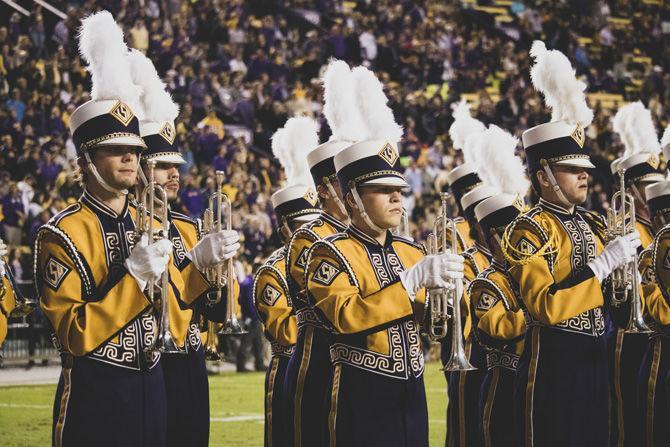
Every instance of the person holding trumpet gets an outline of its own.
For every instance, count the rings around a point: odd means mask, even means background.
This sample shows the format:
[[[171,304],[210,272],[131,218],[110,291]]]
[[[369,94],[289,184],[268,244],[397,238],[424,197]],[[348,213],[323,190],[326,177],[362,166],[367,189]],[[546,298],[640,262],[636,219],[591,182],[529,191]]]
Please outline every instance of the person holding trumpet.
[[[520,446],[608,446],[609,422],[609,393],[604,306],[606,302],[602,286],[613,271],[629,264],[641,242],[639,233],[631,231],[608,242],[605,238],[605,223],[601,216],[577,206],[587,200],[589,169],[594,168],[585,149],[585,132],[594,114],[587,106],[584,91],[587,86],[576,78],[569,60],[557,50],[547,50],[543,42],[535,40],[529,53],[536,60],[531,70],[532,83],[551,107],[552,121],[526,130],[522,137],[531,184],[540,197],[538,205],[514,220],[503,236],[502,247],[510,266],[509,273],[519,288],[520,301],[527,323],[524,350],[519,361],[515,386],[515,415]]]
[[[215,294],[214,285],[207,278],[207,270],[231,259],[240,247],[238,231],[224,229],[204,234],[201,222],[169,209],[169,203],[177,199],[180,185],[179,166],[185,162],[179,150],[179,144],[174,125],[179,109],[166,90],[151,60],[135,49],[128,54],[133,80],[142,88],[141,105],[145,115],[139,124],[140,134],[148,148],[142,155],[139,190],[155,185],[164,191],[164,198],[155,198],[155,214],[167,216],[168,240],[173,243],[172,259],[184,283],[184,289],[177,298],[169,301],[167,309],[169,326],[162,335],[169,338],[170,349],[164,351],[161,360],[165,381],[167,408],[168,445],[182,445],[207,446],[209,439],[209,390],[205,358],[198,321],[199,313],[206,312],[209,319],[223,322],[226,318],[226,300],[215,306],[207,306],[209,297]],[[237,283],[231,277],[235,302],[239,291]],[[212,345],[217,331],[209,331],[207,343]],[[151,204],[141,202],[141,208],[149,208]],[[207,326],[217,326],[210,320]],[[141,192],[137,199],[143,200]]]
[[[330,351],[335,370],[328,388],[328,437],[330,446],[378,446],[389,445],[428,446],[428,423],[423,376],[424,362],[417,322],[425,299],[425,288],[455,287],[462,277],[463,259],[448,252],[441,255],[424,256],[422,249],[402,236],[394,236],[390,230],[398,226],[402,217],[402,189],[409,187],[403,177],[396,145],[402,133],[385,101],[369,101],[362,113],[367,129],[363,141],[352,145],[335,155],[334,163],[351,222],[346,231],[314,242],[308,255],[306,278],[307,299],[330,333]],[[358,90],[362,100],[382,93],[380,83],[375,91],[368,88]],[[369,78],[356,87],[371,85]]]
[[[630,225],[634,219],[635,228],[640,234],[641,244],[640,251],[649,247],[654,240],[654,233],[646,200],[646,186],[665,179],[659,168],[661,149],[651,114],[644,106],[640,100],[621,107],[613,119],[613,129],[619,136],[625,147],[625,152],[616,164],[616,176],[618,190],[612,200],[612,208],[609,212],[608,227],[614,227],[622,223],[615,209],[620,208],[624,197],[629,197],[625,219]],[[643,397],[638,395],[638,370],[649,344],[649,331],[646,327],[633,333],[629,327],[630,317],[630,301],[625,299],[619,290],[614,290],[612,304],[609,314],[611,322],[607,332],[612,404],[611,445],[638,445],[642,432],[639,403]],[[620,288],[613,283],[615,289]]]
[[[35,280],[41,308],[53,327],[55,340],[61,354],[62,370],[54,401],[52,445],[165,445],[167,435],[165,386],[159,351],[155,349],[157,326],[152,312],[157,294],[146,288],[149,283],[162,283],[166,288],[160,292],[173,300],[184,291],[179,271],[171,264],[172,243],[168,239],[150,240],[145,236],[135,240],[135,211],[126,195],[136,182],[140,154],[147,148],[138,128],[141,116],[140,89],[132,80],[122,31],[107,10],[83,18],[78,47],[92,77],[92,99],[78,107],[71,116],[70,127],[83,176],[84,192],[81,198],[55,216],[38,231],[34,251]],[[171,285],[160,281],[166,272]]]
[[[285,245],[272,253],[255,274],[253,286],[253,301],[264,327],[264,333],[271,346],[272,358],[267,370],[265,384],[265,409],[264,446],[287,446],[293,444],[290,415],[287,405],[289,398],[285,386],[286,371],[297,340],[298,331],[294,309],[294,298],[288,285],[286,268],[287,246],[292,234],[302,225],[318,217],[317,196],[312,185],[305,156],[318,143],[317,124],[309,117],[296,117],[288,119],[284,127],[276,131],[272,138],[272,147],[274,155],[278,158],[286,174],[287,185],[275,192],[271,198],[273,206],[279,225],[278,232]]]

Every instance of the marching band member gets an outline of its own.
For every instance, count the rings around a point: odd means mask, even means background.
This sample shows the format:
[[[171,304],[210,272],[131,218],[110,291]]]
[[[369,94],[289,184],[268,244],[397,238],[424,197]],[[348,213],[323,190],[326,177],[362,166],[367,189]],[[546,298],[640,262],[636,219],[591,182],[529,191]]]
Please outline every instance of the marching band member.
[[[402,189],[408,186],[402,175],[395,142],[382,138],[385,133],[397,139],[401,134],[389,107],[376,101],[360,105],[367,129],[366,140],[348,147],[335,156],[334,163],[352,223],[345,232],[315,242],[309,253],[306,277],[307,295],[321,319],[327,322],[331,333],[331,355],[334,371],[329,390],[328,407],[330,411],[328,422],[330,446],[384,446],[389,445],[428,446],[428,424],[423,375],[424,363],[414,306],[425,302],[425,287],[444,287],[453,278],[462,278],[462,257],[451,254],[424,257],[421,249],[403,237],[393,235],[389,230],[398,226],[402,217]],[[380,86],[373,74],[361,74],[357,89],[363,103],[369,94],[380,95]]]
[[[0,286],[0,347],[1,347],[7,335],[8,329],[8,322],[10,315],[16,304],[15,293],[8,275],[12,273],[7,271],[8,266],[5,260],[9,252],[7,246],[4,241],[0,240],[0,277],[2,282]]]
[[[60,212],[39,230],[35,245],[34,275],[42,309],[53,327],[63,366],[56,394],[52,435],[53,445],[164,445],[166,441],[166,396],[159,351],[151,349],[156,339],[156,324],[152,309],[153,292],[143,292],[148,283],[159,279],[167,267],[171,283],[167,288],[170,299],[176,299],[183,289],[178,271],[169,264],[173,244],[168,240],[148,241],[146,235],[135,244],[134,210],[129,203],[126,190],[135,185],[140,153],[147,147],[139,134],[139,87],[132,83],[122,31],[108,11],[102,11],[83,19],[80,35],[80,50],[92,77],[92,99],[77,108],[71,116],[70,127],[83,173],[85,190],[80,200]]]
[[[465,341],[465,349],[468,360],[476,369],[448,372],[448,385],[449,403],[447,411],[447,435],[446,446],[479,446],[482,442],[478,404],[482,381],[485,373],[486,359],[484,350],[474,338],[472,331],[472,322],[469,310],[469,297],[466,290],[461,299],[462,314],[464,323],[462,336]],[[496,188],[482,182],[463,195],[459,202],[469,229],[469,236],[473,244],[460,254],[465,258],[464,275],[466,286],[490,265],[491,253],[485,245],[485,240],[475,215],[475,207],[482,201],[499,193]],[[455,120],[450,129],[450,135],[455,142],[462,140],[463,144],[457,144],[463,152],[466,166],[472,167],[480,179],[483,167],[478,152],[478,145],[486,128],[481,122],[470,117],[467,104],[463,101],[454,110]],[[444,365],[451,354],[449,348],[442,350],[442,360]],[[442,340],[443,348],[448,340]]]
[[[522,160],[514,153],[519,140],[492,124],[482,135],[479,142],[482,165],[480,172],[485,181],[499,189],[502,193],[483,200],[475,208],[476,217],[487,246],[491,248],[491,265],[477,276],[470,284],[468,291],[474,338],[486,351],[486,371],[482,384],[479,401],[479,409],[483,442],[483,446],[517,446],[512,413],[510,405],[513,400],[514,380],[519,357],[523,349],[523,339],[525,331],[525,319],[519,306],[518,290],[509,277],[507,271],[508,266],[500,247],[505,228],[525,209],[523,198],[531,185],[525,175]]]
[[[608,343],[612,408],[611,445],[621,446],[626,445],[633,446],[638,445],[641,436],[639,399],[638,392],[638,371],[649,342],[649,335],[645,333],[626,333],[625,329],[629,320],[628,306],[613,303],[609,316],[610,320],[607,337]],[[624,155],[616,162],[617,180],[624,171],[625,192],[634,198],[636,227],[641,239],[641,249],[649,248],[653,240],[653,232],[645,199],[645,186],[665,179],[659,169],[659,155],[661,150],[650,111],[639,101],[624,106],[619,109],[612,122],[614,131],[618,133],[625,146]]]
[[[353,75],[347,63],[334,59],[327,67],[323,77],[324,91],[324,104],[323,111],[333,135],[328,142],[312,147],[307,159],[322,209],[320,215],[294,232],[289,243],[285,259],[288,285],[297,317],[298,333],[296,347],[289,363],[286,376],[286,389],[288,409],[290,416],[290,438],[295,446],[307,446],[321,444],[327,435],[325,431],[328,412],[324,405],[328,383],[332,374],[332,367],[327,336],[322,329],[323,324],[316,324],[318,314],[312,310],[306,301],[304,293],[305,283],[306,255],[313,242],[345,230],[348,220],[333,162],[333,157],[359,137],[356,132],[361,133],[361,119],[356,102]]]
[[[170,330],[179,352],[164,352],[161,358],[167,397],[167,409],[168,445],[182,445],[207,446],[209,439],[209,389],[204,351],[196,316],[192,307],[198,299],[198,308],[208,309],[204,302],[212,287],[202,272],[234,256],[240,246],[238,233],[233,230],[202,235],[201,223],[168,208],[169,228],[169,237],[173,245],[173,260],[186,286],[179,300],[169,301]],[[140,188],[146,186],[149,175],[147,164],[150,160],[156,163],[153,173],[155,182],[165,190],[169,203],[177,199],[179,190],[179,166],[185,162],[180,152],[174,122],[179,112],[178,106],[174,103],[150,60],[137,50],[131,50],[129,57],[133,79],[143,90],[141,98],[144,117],[139,124],[140,134],[148,148],[142,155]],[[167,205],[157,200],[155,205],[158,211]],[[239,292],[235,281],[235,295]]]
[[[522,137],[531,183],[540,197],[539,204],[518,218],[508,227],[503,242],[503,249],[510,264],[510,274],[519,287],[522,308],[528,324],[523,354],[520,358],[515,386],[515,414],[520,446],[604,446],[608,444],[608,377],[606,353],[603,283],[612,271],[633,259],[640,242],[637,232],[621,237],[604,246],[604,223],[601,217],[578,206],[585,201],[588,193],[588,168],[594,168],[584,148],[585,130],[594,115],[586,104],[583,92],[586,86],[575,78],[571,63],[557,50],[548,51],[542,41],[534,41],[530,54],[537,61],[531,70],[531,79],[552,109],[552,121],[524,131]]]
[[[670,391],[666,378],[670,372],[670,322],[669,267],[668,262],[670,251],[670,181],[661,181],[646,187],[646,198],[656,235],[651,246],[640,255],[640,271],[648,322],[653,331],[639,370],[638,384],[639,406],[641,416],[640,436],[637,440],[637,445],[654,446],[664,445],[670,435],[670,428],[667,423],[670,413],[669,397]]]
[[[286,390],[285,381],[288,365],[296,345],[298,330],[294,308],[295,296],[291,294],[287,279],[286,263],[288,242],[299,226],[318,217],[317,194],[312,187],[305,155],[318,144],[317,124],[310,117],[289,118],[283,128],[275,132],[272,139],[272,151],[280,161],[286,173],[288,184],[271,196],[273,206],[278,219],[280,236],[284,242],[284,246],[272,253],[255,275],[253,291],[254,303],[265,329],[265,335],[272,347],[272,358],[266,374],[265,387],[265,446],[285,446],[292,445],[290,411],[287,407],[290,392]],[[319,411],[319,406],[312,411]]]

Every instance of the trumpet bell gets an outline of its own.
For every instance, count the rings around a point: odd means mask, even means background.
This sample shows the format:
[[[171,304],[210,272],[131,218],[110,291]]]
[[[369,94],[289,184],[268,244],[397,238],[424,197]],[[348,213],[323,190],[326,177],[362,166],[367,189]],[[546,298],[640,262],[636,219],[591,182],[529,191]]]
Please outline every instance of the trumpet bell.
[[[219,353],[214,349],[214,350],[210,349],[206,349],[205,354],[205,358],[207,361],[216,362],[220,362],[222,358],[221,357]]]
[[[240,335],[247,334],[247,331],[243,329],[236,317],[232,314],[231,318],[227,319],[223,325],[222,329],[219,332],[219,334],[226,335]]]
[[[447,363],[440,371],[463,371],[476,370],[477,368],[471,365],[465,354],[465,351],[461,350],[452,350],[452,355]]]
[[[156,342],[156,349],[160,352],[164,354],[186,354],[186,350],[180,349],[175,343],[171,333],[168,329],[164,331],[160,331],[158,338]]]

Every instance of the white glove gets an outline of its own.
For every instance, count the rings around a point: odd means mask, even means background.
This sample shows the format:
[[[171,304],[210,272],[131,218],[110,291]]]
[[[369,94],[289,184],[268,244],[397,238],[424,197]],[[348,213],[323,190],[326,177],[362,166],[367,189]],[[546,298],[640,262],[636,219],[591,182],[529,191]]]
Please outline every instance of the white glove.
[[[632,261],[641,243],[639,232],[635,232],[622,236],[617,237],[606,246],[601,254],[587,264],[601,283],[616,269]]]
[[[167,267],[169,260],[169,256],[172,251],[173,245],[171,241],[167,239],[163,239],[149,245],[147,235],[143,234],[138,244],[136,244],[131,253],[124,263],[125,267],[138,283],[140,290],[144,291],[148,282],[152,280],[158,280]]]
[[[5,241],[0,240],[0,278],[5,276],[6,273],[5,268],[6,262],[8,261],[7,257],[9,253],[9,251],[7,245],[3,242]]]
[[[424,287],[429,289],[438,288],[446,288],[450,286],[449,281],[455,279],[459,279],[463,278],[463,266],[464,258],[460,256],[447,251],[447,253],[438,255],[430,255],[426,256],[420,261],[409,269],[400,273],[400,278],[401,282],[408,293],[411,300],[414,301],[417,291]]]
[[[211,233],[205,236],[187,253],[187,257],[191,260],[197,269],[201,271],[221,263],[233,257],[240,247],[238,231],[232,230],[222,230],[221,232]]]

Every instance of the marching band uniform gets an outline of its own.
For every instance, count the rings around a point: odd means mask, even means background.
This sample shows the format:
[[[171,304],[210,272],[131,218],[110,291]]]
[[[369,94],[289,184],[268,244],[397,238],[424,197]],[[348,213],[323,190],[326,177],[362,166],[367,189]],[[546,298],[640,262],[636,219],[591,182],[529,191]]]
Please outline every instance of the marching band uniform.
[[[164,445],[166,440],[166,397],[159,351],[144,349],[153,344],[157,330],[151,301],[144,292],[146,265],[138,271],[138,266],[153,259],[167,258],[171,248],[167,240],[133,248],[135,209],[126,201],[122,213],[116,212],[85,190],[80,200],[60,212],[38,231],[34,253],[35,280],[42,310],[53,326],[55,341],[61,353],[63,367],[54,404],[53,445]],[[122,33],[108,12],[104,11],[84,19],[80,38],[84,57],[90,64],[95,89],[93,99],[76,109],[71,118],[70,125],[78,154],[87,160],[90,174],[96,177],[101,186],[118,194],[123,194],[104,182],[88,154],[100,145],[124,145],[145,149],[145,144],[140,137],[138,117],[122,98],[139,102],[139,97],[112,95],[110,84],[102,97],[100,88],[105,76],[113,76],[116,83],[130,87],[126,58],[127,49],[122,39]],[[168,262],[170,282],[168,297],[175,301],[184,288],[178,271]],[[153,275],[160,272],[149,264]],[[104,61],[98,59],[103,53]]]
[[[469,361],[476,369],[467,371],[455,371],[449,372],[448,384],[449,404],[447,412],[448,424],[446,446],[477,446],[482,444],[479,408],[478,404],[481,386],[486,370],[486,354],[481,345],[475,340],[472,328],[472,319],[469,311],[470,301],[467,285],[490,266],[491,252],[481,243],[477,241],[461,254],[465,258],[464,267],[464,276],[466,288],[461,301],[462,313],[464,321],[463,330],[466,354]],[[476,230],[475,207],[484,200],[496,194],[497,190],[489,186],[482,185],[472,190],[463,196],[461,203],[467,221],[471,223],[470,228]],[[444,365],[448,359],[443,353],[442,359]]]
[[[423,258],[422,250],[407,239],[387,231],[386,242],[382,245],[352,224],[345,232],[314,242],[310,251],[306,278],[307,296],[321,320],[327,322],[331,337],[330,351],[335,370],[329,388],[328,406],[330,410],[328,425],[331,446],[428,446],[427,410],[423,380],[424,360],[413,304],[420,305],[425,302],[425,290],[418,291],[413,302],[401,279],[402,273]],[[387,141],[375,140],[354,144],[336,155],[334,160],[340,184],[346,193],[351,192],[360,204],[356,187],[364,182],[405,186],[396,150]]]
[[[285,446],[292,445],[290,417],[286,404],[288,399],[285,380],[288,365],[295,348],[298,332],[294,307],[294,299],[289,290],[286,271],[286,257],[287,245],[272,253],[255,275],[253,290],[254,303],[265,329],[265,335],[271,344],[272,358],[266,374],[265,387],[265,446]],[[318,212],[316,208],[316,192],[306,185],[292,185],[279,190],[272,197],[273,205],[279,221],[287,225],[291,223],[296,224],[314,219]]]
[[[493,124],[480,138],[480,156],[489,160],[489,164],[482,164],[481,169],[491,173],[495,172],[495,186],[502,192],[480,202],[475,208],[475,214],[483,235],[493,254],[490,267],[479,274],[469,285],[470,311],[474,339],[486,351],[486,372],[483,379],[479,399],[479,412],[484,446],[519,446],[516,436],[514,420],[510,405],[513,401],[514,383],[519,357],[523,349],[523,340],[526,328],[524,315],[519,305],[518,289],[507,273],[508,266],[500,247],[505,228],[525,209],[523,198],[531,185],[525,176],[522,162],[515,152],[518,140]]]
[[[16,304],[15,293],[8,277],[6,272],[2,277],[2,291],[0,294],[0,348],[7,335],[8,329],[8,322],[10,315]]]
[[[462,196],[483,184],[479,176],[473,166],[467,163],[464,163],[449,171],[446,177],[448,188],[442,188],[450,190],[453,195],[459,211],[459,215],[456,219],[458,244],[458,252],[461,253],[474,245],[474,239],[472,238],[469,223],[463,218],[464,212],[461,202]]]
[[[613,303],[609,311],[607,338],[610,373],[612,412],[612,421],[610,433],[610,444],[614,446],[637,446],[642,435],[639,415],[642,410],[637,406],[641,399],[638,395],[638,370],[649,343],[649,334],[641,333],[626,333],[625,329],[628,324],[630,306]],[[659,168],[659,157],[660,147],[649,111],[639,101],[620,108],[613,121],[614,130],[619,134],[626,148],[626,154],[616,162],[617,176],[620,181],[620,172],[624,171],[624,184],[636,201],[636,228],[640,235],[641,243],[640,251],[651,246],[654,238],[650,222],[641,216],[641,207],[646,207],[643,194],[645,185],[665,179]]]
[[[283,128],[276,131],[272,138],[272,150],[281,163],[286,173],[288,185],[277,191],[271,198],[280,227],[279,231],[285,245],[273,253],[256,274],[254,282],[254,303],[265,328],[265,334],[272,347],[272,359],[266,375],[265,424],[265,446],[299,445],[300,430],[297,431],[298,440],[294,443],[293,424],[293,396],[296,391],[289,367],[294,355],[298,338],[298,326],[296,320],[296,295],[291,288],[290,275],[291,264],[289,257],[293,235],[300,225],[311,222],[320,216],[317,194],[313,187],[308,162],[304,157],[318,145],[318,135],[317,124],[312,118],[298,117],[288,119]],[[310,411],[318,415],[323,405],[323,400],[311,406]],[[317,445],[318,438],[310,440],[308,445]],[[312,426],[312,430],[322,434],[323,430],[318,431],[318,427]],[[312,392],[324,392],[322,387]],[[299,257],[306,255],[302,252]]]
[[[286,377],[286,389],[288,409],[293,423],[290,429],[295,446],[319,445],[326,435],[327,408],[325,406],[326,392],[333,369],[331,361],[327,335],[322,328],[326,327],[325,322],[318,322],[319,314],[313,310],[306,300],[304,279],[308,251],[314,242],[345,230],[347,226],[323,210],[320,216],[295,231],[289,241],[285,261],[289,294],[292,298],[298,326],[298,333],[296,347],[288,366]],[[312,176],[316,184],[333,187],[333,180],[335,176],[334,156],[350,144],[349,142],[333,141],[322,144],[308,154],[308,162]],[[333,188],[330,194],[336,194]]]
[[[650,248],[641,253],[639,266],[646,311],[646,320],[653,332],[643,357],[639,370],[638,387],[640,418],[640,437],[637,445],[654,446],[664,445],[670,435],[670,428],[667,423],[670,413],[670,390],[666,378],[670,372],[670,305],[668,286],[670,266],[668,262],[670,251],[670,226],[665,225],[657,234]],[[646,197],[651,217],[660,216],[667,222],[667,210],[670,206],[670,182],[662,181],[646,187]]]

